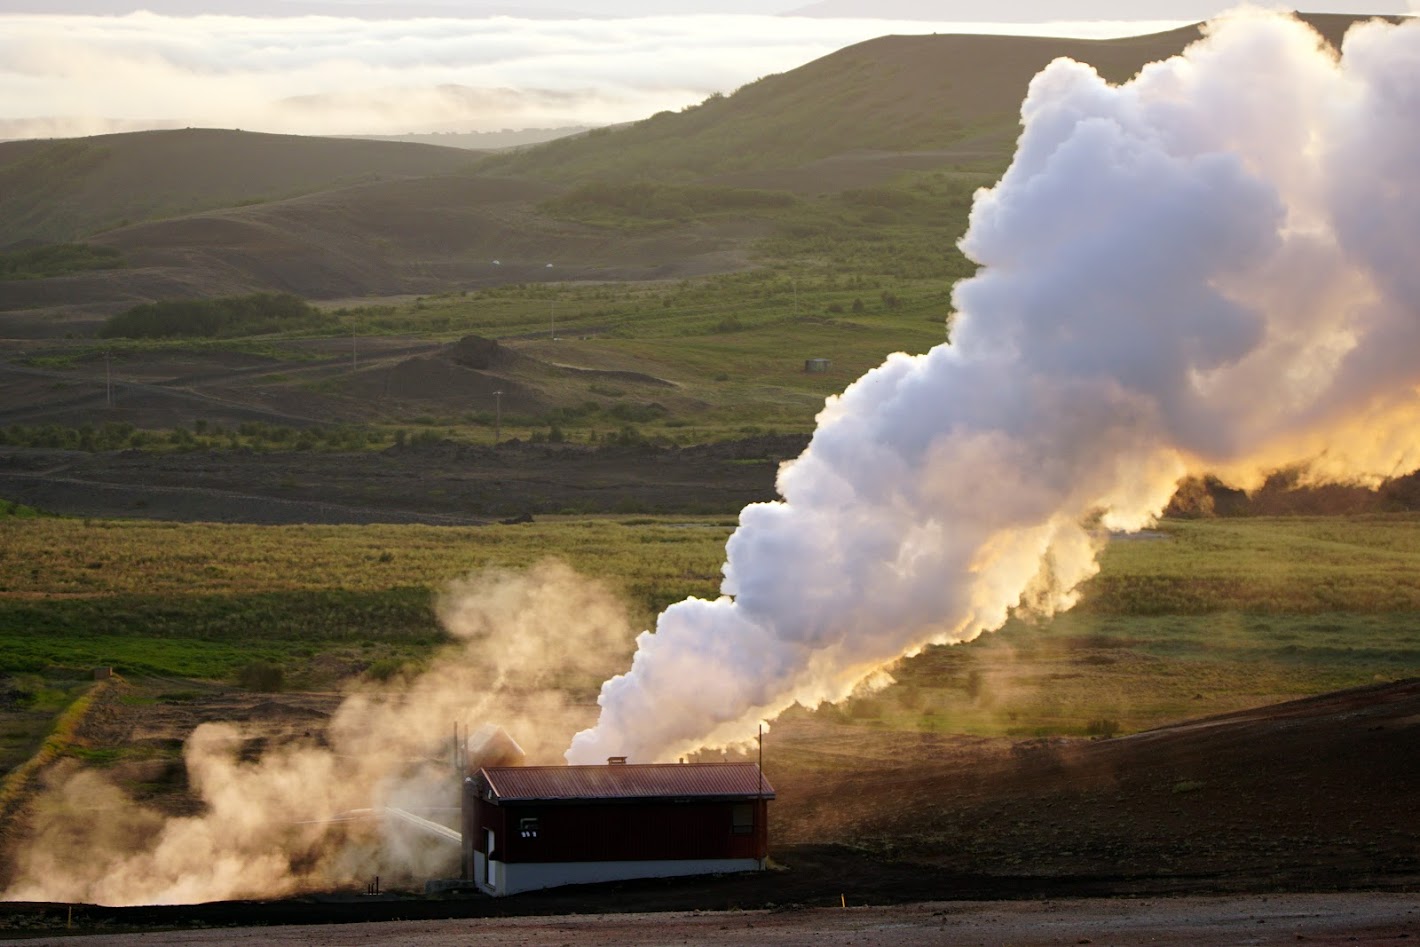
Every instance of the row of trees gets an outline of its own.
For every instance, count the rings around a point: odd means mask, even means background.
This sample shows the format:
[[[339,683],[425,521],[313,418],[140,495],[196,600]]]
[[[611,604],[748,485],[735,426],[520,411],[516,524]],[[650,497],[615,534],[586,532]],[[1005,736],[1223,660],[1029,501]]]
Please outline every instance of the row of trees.
[[[0,252],[0,280],[42,279],[85,270],[118,268],[124,262],[118,250],[110,247],[82,244],[54,244],[45,246]]]
[[[176,427],[168,431],[146,430],[125,422],[109,422],[100,426],[86,425],[71,427],[51,424],[39,426],[16,425],[0,429],[0,446],[9,446],[99,452],[128,449],[157,449],[198,450],[220,448],[351,451],[394,444],[402,445],[410,439],[403,429],[390,434],[366,428],[349,426],[294,428],[247,421],[231,429],[198,419],[192,429]],[[418,432],[412,440],[416,443],[440,438],[431,432]]]
[[[247,296],[189,300],[171,300],[142,304],[111,317],[97,333],[103,338],[152,338],[233,337],[296,330],[314,330],[328,327],[336,322],[336,317],[317,309],[299,297],[289,294],[255,294]]]

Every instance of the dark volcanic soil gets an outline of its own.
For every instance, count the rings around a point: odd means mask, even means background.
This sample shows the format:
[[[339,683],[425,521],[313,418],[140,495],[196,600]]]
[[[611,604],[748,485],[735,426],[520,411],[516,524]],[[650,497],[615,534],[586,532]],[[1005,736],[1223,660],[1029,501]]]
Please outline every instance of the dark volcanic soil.
[[[915,750],[905,745],[882,765],[825,773],[772,774],[783,801],[775,815],[780,839],[790,843],[829,838],[846,842],[884,859],[921,864],[925,879],[935,872],[1015,877],[1050,887],[1065,884],[1122,891],[1318,889],[1420,882],[1420,679],[1347,691],[1189,722],[1112,740],[1040,740],[1021,743],[983,742],[972,755],[928,738]]]
[[[546,445],[507,442],[495,448],[440,444],[343,454],[328,453],[223,451],[163,454],[136,450],[108,453],[0,448],[0,496],[55,513],[84,516],[251,523],[401,523],[468,524],[529,514],[582,513],[734,513],[748,503],[773,498],[778,464],[803,450],[805,438],[784,435],[693,447]]]
[[[1420,905],[1420,836],[1415,813],[1420,784],[1420,680],[1363,688],[1176,725],[1120,739],[1013,742],[942,735],[870,734],[804,714],[775,727],[765,765],[779,795],[771,809],[771,872],[751,875],[629,882],[530,893],[510,898],[326,895],[276,902],[117,909],[76,907],[76,924],[88,931],[268,924],[751,909],[798,912],[811,933],[823,925],[809,909],[932,902],[1326,891],[1391,891],[1409,896],[1384,902],[1388,939],[1413,933]],[[1245,938],[1163,940],[1169,943],[1274,943],[1327,915],[1276,910],[1261,899],[1234,902],[1214,920],[1249,935]],[[0,930],[57,931],[67,920],[67,907],[14,904],[0,907]],[[1004,938],[1017,911],[1031,923],[1007,939],[1033,943],[1074,943],[1079,940],[1025,940],[1022,932],[1049,930],[1060,909],[1045,905],[1001,909]],[[1193,901],[1157,906],[1159,931],[1179,933],[1218,902]],[[1140,943],[1128,934],[1130,909],[1097,908],[1101,926],[1080,929],[1115,933],[1108,943]],[[857,943],[891,943],[892,914],[860,914],[881,937]],[[941,919],[973,909],[957,905],[932,916]],[[1324,943],[1332,926],[1307,927]],[[1368,928],[1352,925],[1347,936],[1368,936]],[[521,943],[514,926],[505,942]],[[867,936],[868,927],[840,932]]]

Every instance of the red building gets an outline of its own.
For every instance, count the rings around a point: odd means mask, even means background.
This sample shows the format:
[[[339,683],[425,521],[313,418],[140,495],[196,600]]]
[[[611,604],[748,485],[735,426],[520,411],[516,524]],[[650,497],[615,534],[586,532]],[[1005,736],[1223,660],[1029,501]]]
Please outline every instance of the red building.
[[[758,870],[763,868],[767,852],[767,804],[775,794],[755,763],[629,764],[614,762],[604,766],[486,766],[465,780],[463,814],[464,865],[480,888],[492,896],[558,886],[616,880]]]

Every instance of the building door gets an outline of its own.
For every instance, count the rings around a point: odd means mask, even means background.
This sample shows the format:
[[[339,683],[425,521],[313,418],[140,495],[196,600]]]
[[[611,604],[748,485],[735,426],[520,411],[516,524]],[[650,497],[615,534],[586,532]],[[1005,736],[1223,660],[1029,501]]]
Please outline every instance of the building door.
[[[494,851],[495,841],[495,835],[493,829],[487,829],[486,834],[485,871],[485,884],[492,888],[494,881],[494,873],[492,865],[492,856]]]

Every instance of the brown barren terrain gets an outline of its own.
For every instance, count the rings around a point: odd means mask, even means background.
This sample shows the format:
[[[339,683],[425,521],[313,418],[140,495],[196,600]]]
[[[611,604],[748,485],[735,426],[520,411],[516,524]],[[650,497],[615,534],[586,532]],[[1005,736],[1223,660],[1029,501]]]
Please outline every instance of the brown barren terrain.
[[[543,938],[579,931],[595,943],[647,943],[671,930],[700,942],[833,942],[829,936],[864,943],[995,942],[1078,943],[1081,936],[1110,943],[1273,943],[1296,938],[1392,937],[1419,932],[1420,838],[1414,816],[1420,782],[1420,679],[1333,694],[1185,723],[1112,740],[1012,741],[865,731],[800,713],[776,726],[769,741],[765,767],[779,794],[771,809],[771,872],[741,876],[618,883],[533,893],[509,898],[331,894],[279,902],[143,908],[77,907],[74,924],[87,931],[239,925],[742,909],[771,912],[670,918],[508,922],[448,929],[447,936],[488,936],[486,943],[563,943]],[[92,725],[168,741],[203,719],[257,719],[275,736],[319,729],[332,700],[210,693],[175,709],[131,707],[114,700]],[[11,931],[57,930],[68,921],[65,906],[10,904],[0,914]],[[415,933],[439,939],[442,927],[343,930],[340,941],[397,942]],[[1286,891],[1389,891],[1394,895],[1274,897]],[[275,931],[273,942],[329,943],[324,933]],[[953,901],[899,911],[868,910],[863,906]],[[1031,904],[962,904],[1002,899]],[[1054,899],[1127,898],[1106,903]]]

